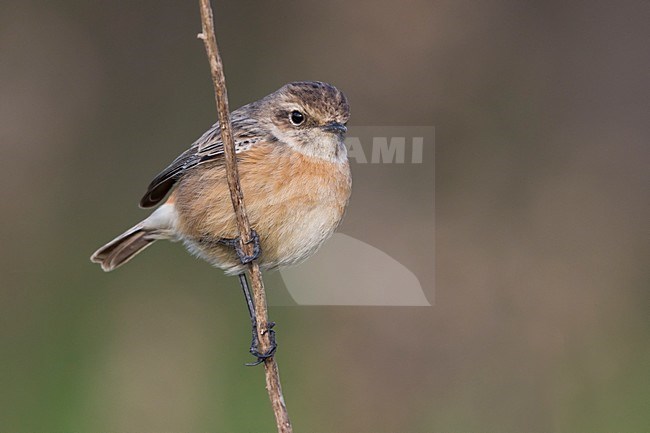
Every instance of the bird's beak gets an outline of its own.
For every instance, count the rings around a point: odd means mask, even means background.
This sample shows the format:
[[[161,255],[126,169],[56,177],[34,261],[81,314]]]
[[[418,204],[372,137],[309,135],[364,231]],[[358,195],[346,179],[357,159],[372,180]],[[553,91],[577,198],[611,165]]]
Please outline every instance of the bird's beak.
[[[325,131],[334,133],[342,135],[346,133],[348,128],[344,125],[340,123],[336,122],[332,122],[328,124],[323,126],[322,129]]]

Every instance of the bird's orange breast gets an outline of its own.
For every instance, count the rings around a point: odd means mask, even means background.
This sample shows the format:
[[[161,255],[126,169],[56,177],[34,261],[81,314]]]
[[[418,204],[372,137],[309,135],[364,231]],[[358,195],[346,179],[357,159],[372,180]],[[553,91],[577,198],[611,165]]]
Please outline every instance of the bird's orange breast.
[[[348,162],[333,162],[304,155],[286,146],[266,144],[257,146],[237,155],[239,173],[247,211],[252,227],[259,233],[262,248],[261,265],[268,268],[296,263],[312,254],[335,230],[342,218],[350,196],[351,182]],[[236,238],[237,230],[223,163],[217,161],[198,166],[184,175],[171,197],[179,214],[178,231],[186,243],[196,243],[192,246],[199,255],[222,267],[231,267],[234,273],[239,264],[233,252],[227,247],[198,244],[198,240],[207,235],[217,238]]]

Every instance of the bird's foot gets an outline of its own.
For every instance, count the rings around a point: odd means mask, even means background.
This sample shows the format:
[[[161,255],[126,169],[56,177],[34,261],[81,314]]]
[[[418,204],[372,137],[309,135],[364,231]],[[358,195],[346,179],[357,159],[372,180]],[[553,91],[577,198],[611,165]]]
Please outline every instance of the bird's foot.
[[[250,235],[250,239],[246,244],[253,244],[253,252],[249,255],[244,251],[240,237],[234,238],[220,238],[214,239],[207,236],[202,237],[200,242],[215,243],[235,248],[234,249],[241,263],[245,265],[259,258],[261,254],[261,249],[259,236],[255,230],[251,228]]]
[[[277,348],[277,345],[275,337],[275,332],[272,328],[275,326],[275,322],[268,322],[267,328],[265,332],[269,332],[270,347],[267,351],[263,352],[260,351],[260,343],[257,332],[257,327],[256,323],[253,323],[252,330],[252,339],[251,346],[249,350],[250,353],[257,358],[255,362],[244,364],[247,366],[255,366],[261,364],[264,360],[269,358],[273,356]]]

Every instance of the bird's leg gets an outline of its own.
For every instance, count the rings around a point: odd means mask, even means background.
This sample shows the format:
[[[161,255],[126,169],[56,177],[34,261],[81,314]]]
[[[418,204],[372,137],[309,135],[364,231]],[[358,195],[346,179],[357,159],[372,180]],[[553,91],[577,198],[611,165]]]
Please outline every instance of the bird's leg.
[[[246,277],[244,273],[240,273],[239,278],[240,282],[246,301],[252,326],[252,340],[249,352],[258,359],[254,362],[245,364],[248,366],[256,366],[263,362],[264,360],[273,356],[277,348],[275,337],[275,331],[272,329],[275,324],[274,322],[268,322],[267,329],[270,339],[270,346],[269,350],[263,353],[259,350],[260,343],[257,331],[257,319],[254,305]]]
[[[218,244],[234,248],[237,255],[242,264],[247,264],[260,257],[261,253],[261,248],[258,233],[253,229],[251,229],[250,236],[251,240],[247,243],[253,243],[253,253],[250,255],[246,254],[242,248],[240,237],[234,238],[217,238],[207,235],[200,238],[199,243]]]

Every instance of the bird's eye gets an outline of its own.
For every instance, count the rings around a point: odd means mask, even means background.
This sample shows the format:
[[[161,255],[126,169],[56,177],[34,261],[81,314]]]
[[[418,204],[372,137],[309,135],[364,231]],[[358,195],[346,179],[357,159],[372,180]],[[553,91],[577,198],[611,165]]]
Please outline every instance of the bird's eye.
[[[297,126],[301,124],[305,121],[305,116],[300,112],[296,110],[295,110],[290,113],[289,117],[290,121],[293,125]]]

